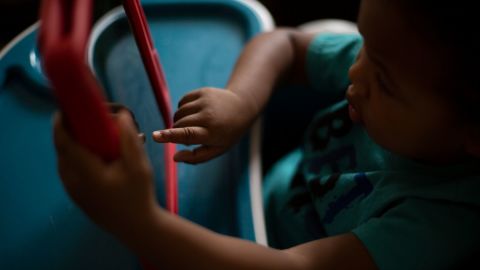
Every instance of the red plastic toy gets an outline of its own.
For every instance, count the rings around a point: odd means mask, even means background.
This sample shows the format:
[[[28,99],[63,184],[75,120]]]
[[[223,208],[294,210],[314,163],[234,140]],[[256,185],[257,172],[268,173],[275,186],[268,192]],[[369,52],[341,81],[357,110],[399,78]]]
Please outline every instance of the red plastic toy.
[[[86,48],[91,29],[93,0],[43,0],[41,11],[41,23],[39,41],[39,47],[42,54],[44,70],[51,83],[60,108],[64,115],[68,129],[77,141],[91,151],[107,161],[115,160],[119,156],[120,150],[119,132],[111,117],[101,88],[86,62]],[[169,94],[166,81],[155,49],[151,37],[145,16],[139,0],[124,0],[124,7],[132,29],[153,89],[158,106],[166,127],[171,128],[173,124]],[[167,209],[173,213],[178,213],[177,177],[176,166],[173,160],[175,144],[165,144],[166,191]]]

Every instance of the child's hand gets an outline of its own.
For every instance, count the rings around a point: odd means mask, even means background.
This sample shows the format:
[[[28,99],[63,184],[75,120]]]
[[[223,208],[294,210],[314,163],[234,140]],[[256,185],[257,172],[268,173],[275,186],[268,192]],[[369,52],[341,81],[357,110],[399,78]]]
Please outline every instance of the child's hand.
[[[174,129],[153,132],[153,139],[158,142],[163,143],[169,142],[178,143],[189,145],[194,144],[200,144],[200,146],[191,151],[187,150],[181,151],[175,154],[174,159],[177,161],[195,164],[209,160],[223,153],[237,141],[253,121],[256,114],[247,106],[249,104],[232,91],[212,88],[203,88],[189,93],[183,97],[179,104],[179,108],[174,117]]]
[[[130,115],[132,119],[138,133],[139,138],[145,143],[146,138],[144,133],[141,133],[140,127],[137,121],[136,121],[134,113],[127,107],[124,105],[119,103],[115,103],[109,102],[111,103],[107,103],[109,109],[113,118],[117,117],[119,111],[120,112],[122,110],[127,111]]]
[[[58,157],[58,170],[65,188],[72,198],[92,220],[109,231],[117,233],[126,233],[132,230],[134,226],[146,221],[157,206],[154,191],[153,174],[151,166],[141,144],[131,117],[127,111],[121,110],[114,119],[118,123],[121,139],[121,156],[115,161],[107,163],[78,144],[72,139],[64,128],[60,114],[55,117],[54,126],[54,139]]]

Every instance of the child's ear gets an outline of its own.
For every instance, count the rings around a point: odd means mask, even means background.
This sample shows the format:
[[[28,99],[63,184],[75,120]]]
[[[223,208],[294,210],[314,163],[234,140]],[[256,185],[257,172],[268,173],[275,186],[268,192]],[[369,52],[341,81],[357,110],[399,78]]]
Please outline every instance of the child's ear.
[[[466,144],[465,145],[467,153],[475,157],[480,158],[480,127],[474,126],[476,127],[472,127],[468,128],[466,140]]]

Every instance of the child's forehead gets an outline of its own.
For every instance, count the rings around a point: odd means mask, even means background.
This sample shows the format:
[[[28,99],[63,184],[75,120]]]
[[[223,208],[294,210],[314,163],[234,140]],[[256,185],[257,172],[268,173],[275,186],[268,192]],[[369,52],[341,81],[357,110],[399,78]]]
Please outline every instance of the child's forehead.
[[[422,26],[417,26],[411,21],[418,21],[411,18],[407,12],[399,6],[396,0],[363,0],[358,20],[358,26],[368,48],[372,51],[379,55],[392,60],[396,59],[401,62],[410,61],[415,62],[415,60],[425,62],[425,61],[434,62],[438,55],[439,50],[418,30]]]
[[[358,27],[365,40],[373,46],[380,47],[377,49],[382,50],[386,47],[394,47],[398,46],[411,38],[414,34],[412,27],[407,24],[405,16],[400,11],[392,1],[378,0],[364,0],[362,3],[358,20]]]
[[[427,18],[418,10],[407,5],[404,1],[416,1],[414,0],[363,0],[361,6],[358,18],[358,26],[360,31],[364,37],[368,41],[372,43],[379,43],[392,46],[405,46],[411,44],[415,47],[424,46],[433,47],[431,38],[427,37],[426,29],[427,22],[432,19]]]
[[[427,85],[433,80],[439,79],[443,68],[446,64],[445,57],[442,57],[442,50],[423,36],[412,21],[417,21],[408,17],[408,12],[401,8],[397,0],[363,0],[358,20],[358,27],[364,39],[366,49],[369,54],[378,59],[394,73],[395,78],[416,84]]]

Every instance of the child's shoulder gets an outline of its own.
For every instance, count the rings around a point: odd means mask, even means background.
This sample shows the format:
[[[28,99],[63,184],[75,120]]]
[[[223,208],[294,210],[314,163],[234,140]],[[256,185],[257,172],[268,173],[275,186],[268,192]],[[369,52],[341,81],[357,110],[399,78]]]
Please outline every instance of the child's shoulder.
[[[346,34],[324,33],[318,33],[312,40],[308,48],[306,59],[306,69],[308,78],[310,83],[314,89],[324,92],[329,92],[344,91],[349,83],[348,74],[348,70],[355,60],[363,43],[361,36],[357,34]]]

